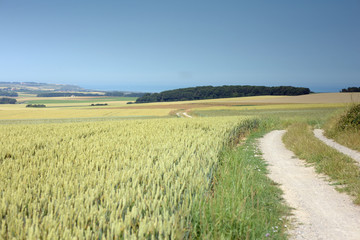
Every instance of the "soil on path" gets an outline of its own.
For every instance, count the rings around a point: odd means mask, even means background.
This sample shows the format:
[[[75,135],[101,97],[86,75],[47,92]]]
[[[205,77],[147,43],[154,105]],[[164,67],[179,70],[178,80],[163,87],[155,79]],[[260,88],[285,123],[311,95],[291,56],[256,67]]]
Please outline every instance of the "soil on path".
[[[323,130],[321,129],[315,129],[314,131],[314,135],[319,139],[329,146],[350,157],[357,161],[360,165],[360,154],[359,152],[348,148],[344,146],[339,144],[333,140],[331,139],[326,138],[323,134]],[[359,238],[360,240],[360,235]]]
[[[290,230],[291,239],[338,239],[345,240],[360,239],[360,207],[353,204],[349,196],[337,192],[325,179],[325,177],[315,173],[314,167],[305,166],[305,162],[296,158],[292,152],[286,149],[282,141],[282,137],[285,132],[284,130],[280,131],[271,131],[260,140],[260,145],[264,158],[269,164],[270,178],[279,184],[284,193],[285,201],[294,209],[293,216],[295,223],[294,229]]]

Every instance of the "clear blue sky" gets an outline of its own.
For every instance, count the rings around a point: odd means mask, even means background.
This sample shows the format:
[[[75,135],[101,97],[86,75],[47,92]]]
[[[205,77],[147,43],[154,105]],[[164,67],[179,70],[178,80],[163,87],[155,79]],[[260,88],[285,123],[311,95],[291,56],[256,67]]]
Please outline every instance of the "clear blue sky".
[[[287,85],[308,87],[315,92],[337,91],[348,86],[360,86],[360,0],[341,0],[261,1],[255,0],[244,1],[180,0],[182,1],[132,0],[0,0],[0,81],[30,81],[51,83],[74,84],[87,88],[109,90],[158,91],[183,87],[210,85],[261,85],[272,86]]]

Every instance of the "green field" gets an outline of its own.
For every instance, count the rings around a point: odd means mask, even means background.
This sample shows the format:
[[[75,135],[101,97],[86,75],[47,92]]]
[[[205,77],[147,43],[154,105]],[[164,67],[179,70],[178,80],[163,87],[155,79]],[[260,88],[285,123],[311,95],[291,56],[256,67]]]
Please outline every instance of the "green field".
[[[45,100],[32,100],[26,101],[26,103],[31,104],[55,104],[74,103],[98,103],[105,102],[124,101],[136,101],[137,98],[135,97],[97,97],[91,98],[87,97],[83,97],[83,99],[76,98],[72,99],[65,100],[63,99],[59,100],[50,98]]]

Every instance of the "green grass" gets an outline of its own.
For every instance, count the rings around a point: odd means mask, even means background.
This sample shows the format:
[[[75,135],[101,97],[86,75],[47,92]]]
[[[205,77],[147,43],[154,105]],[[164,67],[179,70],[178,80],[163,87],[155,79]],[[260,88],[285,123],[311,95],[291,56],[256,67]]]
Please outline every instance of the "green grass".
[[[191,238],[198,239],[287,239],[286,231],[288,222],[286,221],[290,210],[283,202],[281,195],[282,193],[276,184],[267,177],[266,164],[260,155],[257,145],[257,139],[263,135],[263,133],[257,132],[250,135],[243,145],[226,149],[221,154],[221,163],[214,177],[213,188],[204,199],[199,200],[192,211],[192,219]]]
[[[26,103],[33,104],[54,104],[73,103],[95,103],[100,102],[123,101],[136,101],[137,98],[135,97],[101,97],[97,98],[89,99],[91,97],[81,100],[83,99],[80,99],[59,100],[48,98],[50,99],[42,100],[34,100],[26,101]]]
[[[347,192],[349,195],[354,196],[354,203],[360,205],[360,169],[354,160],[321,142],[313,135],[311,127],[305,123],[297,123],[290,126],[287,132],[284,136],[283,140],[287,148],[293,151],[300,159],[304,159],[309,163],[313,164],[317,172],[326,174],[330,177],[332,182],[336,185],[338,190]]]
[[[329,107],[325,108],[291,109],[265,109],[241,110],[232,110],[228,109],[220,110],[201,110],[193,111],[192,114],[196,116],[202,117],[225,116],[253,116],[271,118],[280,119],[284,122],[295,122],[299,121],[304,122],[308,122],[313,125],[314,124],[323,124],[328,118],[332,116],[334,112],[345,108],[333,107]]]
[[[294,110],[292,109],[274,109],[248,110],[234,111],[224,110],[202,111],[194,111],[192,114],[195,116],[203,117],[218,116],[242,116],[257,117],[261,119],[262,124],[268,125],[266,129],[284,129],[291,125],[295,123],[301,122],[306,123],[312,126],[321,127],[337,112],[341,111],[345,108],[334,107],[336,108],[323,108],[301,109]]]
[[[18,92],[18,97],[36,97],[36,94],[32,94],[20,92]]]

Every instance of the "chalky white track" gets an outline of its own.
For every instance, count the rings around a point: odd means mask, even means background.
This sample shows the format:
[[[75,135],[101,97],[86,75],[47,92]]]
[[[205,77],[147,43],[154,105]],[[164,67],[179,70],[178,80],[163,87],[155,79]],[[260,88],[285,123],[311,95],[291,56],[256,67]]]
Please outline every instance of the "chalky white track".
[[[348,239],[360,240],[360,207],[353,204],[349,196],[337,192],[323,177],[316,173],[312,167],[305,166],[305,162],[296,158],[292,152],[286,149],[282,141],[282,137],[285,132],[284,130],[277,130],[269,133],[260,140],[260,145],[264,158],[269,164],[270,178],[274,181],[280,184],[283,191],[285,200],[294,210],[295,229],[290,230],[291,239],[339,239],[343,240]]]

